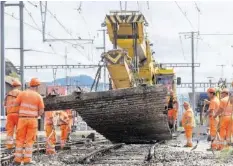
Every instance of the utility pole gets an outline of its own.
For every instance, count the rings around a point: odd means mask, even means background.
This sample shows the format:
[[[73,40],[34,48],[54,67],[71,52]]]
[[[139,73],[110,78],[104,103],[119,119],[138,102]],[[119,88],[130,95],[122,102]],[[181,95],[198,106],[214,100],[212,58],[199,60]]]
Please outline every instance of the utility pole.
[[[210,80],[209,81],[210,87],[212,87],[212,79],[215,77],[208,77],[206,78]]]
[[[194,59],[194,32],[191,32],[191,46],[192,60],[192,87],[193,101],[193,109],[195,113],[196,102],[195,99],[195,74]]]
[[[3,103],[4,102],[5,94],[5,47],[4,30],[4,12],[5,2],[3,1],[0,2],[1,3],[0,10],[0,38],[1,36],[0,45],[0,55],[1,65],[0,63],[1,69],[1,84],[0,82],[1,88],[1,99],[0,97],[1,104],[0,102],[1,106],[1,115],[4,116],[5,116],[5,111]]]
[[[24,26],[23,21],[23,10],[24,6],[23,1],[18,2],[20,3],[15,3],[7,4],[3,1],[1,1],[0,14],[0,25],[1,49],[1,65],[0,63],[1,69],[1,108],[1,115],[5,115],[5,110],[3,104],[3,103],[5,96],[5,48],[4,23],[4,8],[7,7],[19,7],[19,11],[20,19],[19,21],[20,25],[20,67],[22,88],[23,90],[25,85],[24,82],[24,49],[23,36],[24,38],[23,30]]]
[[[186,37],[187,33],[189,37],[191,34],[191,55],[192,63],[191,61],[192,65],[192,107],[195,112],[196,107],[195,92],[195,65],[194,50],[194,34],[199,33],[197,32],[183,32],[178,34],[184,34]]]
[[[103,46],[101,47],[96,47],[96,49],[103,49],[104,53],[106,52],[106,29],[101,29],[103,30],[99,30],[97,31],[102,31],[103,33]],[[104,86],[103,87],[105,91],[106,89],[106,64],[104,64]]]
[[[66,67],[65,72],[66,84],[67,92],[67,94],[69,89],[68,86],[68,70]],[[65,47],[65,57],[64,55],[65,59],[65,65],[67,65],[67,47]]]
[[[227,65],[222,64],[220,65],[216,65],[220,67],[221,67],[221,77],[223,80],[224,74],[224,67]]]
[[[24,73],[24,24],[23,22],[24,18],[23,11],[24,5],[23,1],[20,1],[19,3],[19,7],[20,23],[20,71],[21,75],[20,79],[21,77],[22,90],[26,89],[25,88]]]

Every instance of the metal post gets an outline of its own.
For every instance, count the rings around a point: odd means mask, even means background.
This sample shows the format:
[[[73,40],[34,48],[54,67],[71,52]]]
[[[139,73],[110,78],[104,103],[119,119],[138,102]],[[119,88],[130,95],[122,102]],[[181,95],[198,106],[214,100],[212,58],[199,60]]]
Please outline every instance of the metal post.
[[[25,88],[24,79],[24,28],[23,19],[24,15],[23,14],[23,10],[24,6],[23,1],[20,1],[19,3],[19,7],[20,23],[20,72],[21,76],[20,79],[21,77],[22,90],[26,89]]]
[[[3,116],[5,115],[5,111],[3,103],[4,102],[5,94],[5,48],[4,41],[5,43],[4,34],[4,8],[5,2],[3,1],[1,1],[0,14],[0,34],[1,32],[0,37],[1,37],[0,44],[0,48],[1,52],[0,57],[1,63],[0,67],[1,65],[1,85],[0,83],[1,87],[1,115]]]
[[[192,60],[192,87],[193,101],[193,111],[195,112],[196,105],[195,100],[195,73],[194,58],[194,32],[191,32],[191,46]]]

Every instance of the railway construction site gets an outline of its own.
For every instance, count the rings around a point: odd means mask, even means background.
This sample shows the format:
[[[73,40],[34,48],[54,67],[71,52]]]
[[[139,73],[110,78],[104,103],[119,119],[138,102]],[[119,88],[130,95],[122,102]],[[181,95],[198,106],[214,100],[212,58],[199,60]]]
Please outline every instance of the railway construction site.
[[[132,166],[136,165],[155,166],[212,166],[233,166],[233,85],[230,70],[224,71],[232,61],[231,52],[228,47],[232,48],[231,33],[220,33],[219,28],[226,31],[233,28],[229,22],[224,22],[225,18],[233,15],[230,3],[176,2],[123,1],[107,2],[96,1],[58,2],[36,1],[19,1],[15,2],[1,1],[0,13],[1,89],[1,166],[33,165],[40,166],[86,165],[101,166]],[[221,6],[227,14],[220,13],[214,17],[217,12],[211,9]],[[183,39],[189,39],[192,44],[187,46]],[[13,32],[18,26],[15,21],[19,22],[19,32]],[[210,26],[214,33],[206,33]],[[19,50],[19,59],[16,58],[17,50]],[[178,49],[177,42],[181,48],[181,53]],[[216,66],[221,67],[220,71],[216,70]],[[14,39],[19,38],[19,43]]]
[[[42,140],[38,144],[40,145],[35,144],[33,152],[33,160],[36,161],[36,165],[41,166],[49,165],[52,166],[62,166],[69,165],[67,166],[83,165],[106,166],[126,166],[130,165],[161,166],[175,165],[179,166],[188,165],[186,166],[202,165],[209,166],[213,165],[220,166],[228,166],[232,164],[232,156],[227,152],[222,153],[215,151],[216,152],[206,151],[206,148],[208,148],[206,140],[202,137],[198,146],[195,150],[188,149],[183,147],[184,141],[184,135],[182,134],[169,141],[159,141],[152,144],[136,144],[112,143],[99,134],[95,133],[95,140],[92,140],[92,138],[82,138],[76,135],[79,133],[73,133],[71,137],[72,137],[72,141],[67,144],[64,150],[59,149],[59,144],[56,145],[57,153],[51,156],[45,155],[45,144]],[[1,155],[1,166],[7,166],[11,165],[13,158],[13,152],[11,155],[2,148]]]

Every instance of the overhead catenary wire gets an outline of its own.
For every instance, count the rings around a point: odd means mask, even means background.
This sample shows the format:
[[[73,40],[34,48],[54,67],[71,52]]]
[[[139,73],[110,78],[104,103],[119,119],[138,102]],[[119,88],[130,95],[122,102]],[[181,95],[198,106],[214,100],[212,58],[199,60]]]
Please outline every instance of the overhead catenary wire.
[[[48,8],[47,6],[47,11],[56,21],[64,30],[64,32],[65,30],[67,34],[69,34],[73,39],[72,32],[68,30],[69,29],[65,27],[61,22],[60,20],[59,22],[59,20],[56,15],[57,14],[52,13]],[[42,3],[42,4],[44,7],[46,6]]]
[[[41,29],[34,26],[24,21],[23,23],[25,23],[23,24],[29,27],[34,30],[38,31],[42,33],[42,30]],[[72,47],[80,53],[85,57],[87,56],[84,55],[83,54],[80,50],[75,48],[74,45],[74,43],[67,41],[61,41],[61,42],[72,45]],[[6,12],[4,12],[4,14],[16,20],[18,20],[20,19],[16,17],[15,18],[14,13],[10,14]],[[58,39],[49,33],[44,33],[54,39]]]
[[[198,26],[197,24],[198,30],[196,44],[196,57],[198,57],[198,53],[199,39],[200,25],[200,19],[201,11],[196,2],[194,2],[196,9],[198,13]]]
[[[60,22],[62,21],[59,21],[55,14],[52,13],[48,8],[47,6],[47,11],[55,20],[64,30],[70,37],[74,39],[73,34],[72,36],[72,31],[70,31]],[[84,48],[81,44],[80,45],[77,41],[75,45],[79,46],[80,48],[84,49]],[[32,5],[37,8],[38,8],[38,6],[33,4]],[[41,4],[45,7],[45,6],[42,2]]]
[[[77,10],[78,10],[78,14],[80,15],[82,20],[87,27],[88,34],[89,38],[93,38],[91,37],[92,35],[90,29],[90,27],[87,22],[81,11],[82,9],[81,8],[83,4],[79,4],[79,6]],[[93,42],[88,42],[84,43],[81,44],[91,44],[93,46]],[[93,57],[93,48],[92,46],[91,49],[91,56]],[[88,54],[89,59],[90,58],[89,55],[89,53]],[[89,50],[88,48],[88,53],[89,51]],[[80,7],[80,12],[79,10]],[[93,58],[92,59],[93,62]]]
[[[186,59],[184,53],[183,44],[182,39],[180,34],[179,37],[181,48],[182,54],[185,61]]]
[[[38,24],[36,22],[31,13],[26,7],[26,6],[25,4],[24,8],[27,13],[35,25],[38,29],[40,28]]]
[[[180,11],[189,23],[193,30],[194,29],[195,29],[192,23],[189,19],[186,14],[179,5],[176,1],[174,1],[177,6],[178,7]]]
[[[31,1],[27,1],[28,3],[35,7],[39,7],[37,5],[32,3]]]

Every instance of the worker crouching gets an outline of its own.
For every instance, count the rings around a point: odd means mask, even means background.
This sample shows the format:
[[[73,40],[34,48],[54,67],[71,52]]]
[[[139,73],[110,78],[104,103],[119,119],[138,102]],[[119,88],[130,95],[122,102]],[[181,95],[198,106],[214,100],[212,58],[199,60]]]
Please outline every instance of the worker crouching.
[[[7,94],[4,102],[4,106],[6,107],[7,116],[6,129],[7,134],[6,143],[6,148],[8,149],[12,149],[14,146],[13,135],[14,137],[14,131],[17,126],[18,121],[18,117],[19,107],[17,106],[15,107],[16,102],[15,102],[17,97],[21,91],[18,89],[21,87],[21,83],[19,81],[15,80],[12,83],[13,90],[12,90]]]
[[[33,164],[32,159],[33,145],[36,139],[38,126],[38,117],[42,115],[44,112],[44,104],[43,100],[41,96],[37,91],[38,91],[38,86],[40,85],[40,81],[36,78],[32,78],[30,82],[30,88],[20,93],[17,98],[15,106],[19,106],[19,118],[17,127],[16,138],[16,143],[14,163],[16,165],[20,165],[22,161],[25,165],[29,164]]]
[[[184,102],[183,107],[184,105],[185,112],[183,113],[182,120],[182,126],[184,127],[186,139],[187,139],[187,143],[186,143],[185,147],[191,147],[193,146],[192,141],[193,128],[195,124],[194,115],[192,109],[190,108],[190,104],[188,102]]]
[[[46,112],[45,113],[45,124],[46,140],[46,153],[47,155],[51,155],[57,153],[55,152],[56,136],[55,127],[53,119],[54,117],[54,112],[50,111]]]
[[[66,111],[59,111],[59,122],[58,122],[60,127],[61,133],[60,144],[61,142],[61,149],[63,149],[66,143],[68,137],[69,129],[69,119],[68,115]]]
[[[223,90],[221,93],[221,97],[219,109],[217,113],[215,114],[214,118],[217,118],[217,116],[220,116],[220,120],[219,124],[220,134],[219,148],[217,149],[222,150],[224,147],[227,148],[232,136],[232,128],[233,124],[232,119],[232,111],[233,105],[232,107],[233,102],[232,97],[229,97],[229,90],[227,89],[223,89]]]

